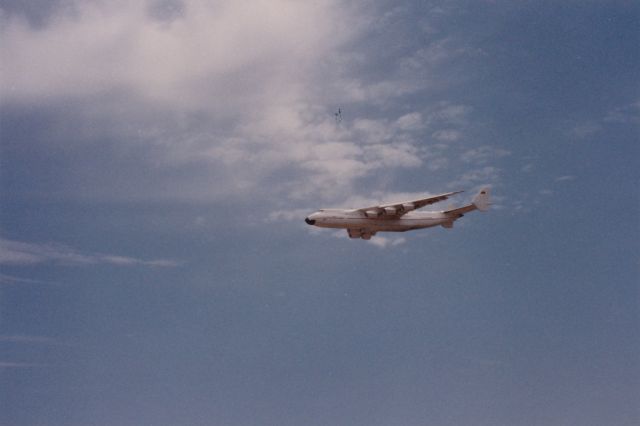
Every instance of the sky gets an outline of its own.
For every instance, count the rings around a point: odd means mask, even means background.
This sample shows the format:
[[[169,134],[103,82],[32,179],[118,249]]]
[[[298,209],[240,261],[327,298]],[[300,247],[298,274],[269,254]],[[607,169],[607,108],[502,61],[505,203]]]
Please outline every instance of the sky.
[[[256,425],[489,425],[494,426],[635,425],[640,422],[640,166],[640,4],[632,1],[376,1],[32,0],[1,0],[0,13],[0,424],[13,426]],[[482,186],[490,186],[494,202],[489,212],[468,214],[451,229],[435,228],[404,233],[380,233],[369,241],[347,239],[346,232],[308,227],[303,218],[318,208],[364,206],[459,190],[466,191],[433,208],[464,205]]]

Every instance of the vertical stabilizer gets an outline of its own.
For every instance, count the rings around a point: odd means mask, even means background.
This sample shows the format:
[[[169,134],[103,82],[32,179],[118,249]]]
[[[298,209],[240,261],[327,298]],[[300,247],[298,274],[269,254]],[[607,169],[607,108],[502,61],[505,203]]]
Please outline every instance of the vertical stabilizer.
[[[490,205],[490,201],[489,188],[483,188],[473,199],[472,203],[477,209],[484,212],[488,210]]]

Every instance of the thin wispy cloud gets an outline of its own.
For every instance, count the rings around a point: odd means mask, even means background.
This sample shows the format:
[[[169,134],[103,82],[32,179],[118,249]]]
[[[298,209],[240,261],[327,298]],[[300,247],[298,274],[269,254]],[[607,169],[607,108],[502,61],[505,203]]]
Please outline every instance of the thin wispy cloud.
[[[607,113],[607,114],[603,119],[604,122],[613,123],[626,124],[633,123],[637,124],[640,123],[640,101],[638,101],[633,103],[615,108]]]
[[[569,132],[570,135],[580,139],[586,139],[600,134],[605,131],[607,126],[618,125],[625,125],[629,124],[634,125],[640,124],[640,101],[616,107],[610,110],[602,117],[590,120],[576,124]]]
[[[66,245],[49,243],[30,243],[0,238],[0,264],[24,266],[47,263],[72,266],[95,265],[100,264],[118,266],[176,267],[182,264],[177,261],[165,259],[146,260],[137,258],[109,254],[91,253],[83,253]]]
[[[15,284],[40,284],[53,285],[57,285],[57,283],[50,281],[40,280],[14,276],[0,273],[0,284],[10,284],[8,285]],[[0,250],[1,253],[1,247]]]
[[[444,130],[439,130],[433,133],[432,136],[435,140],[446,142],[454,142],[462,138],[462,134],[460,131],[452,129],[442,129]]]
[[[498,148],[490,146],[481,146],[464,152],[461,156],[462,161],[466,163],[472,163],[478,165],[483,165],[509,155],[511,153],[507,150],[502,148]]]
[[[571,128],[570,134],[580,139],[588,138],[602,131],[603,127],[599,123],[595,122],[587,122],[576,125],[572,130]]]
[[[497,167],[491,166],[484,166],[486,167],[477,168],[464,172],[461,176],[448,185],[451,188],[467,188],[482,185],[488,185],[493,184],[499,180],[500,171]]]

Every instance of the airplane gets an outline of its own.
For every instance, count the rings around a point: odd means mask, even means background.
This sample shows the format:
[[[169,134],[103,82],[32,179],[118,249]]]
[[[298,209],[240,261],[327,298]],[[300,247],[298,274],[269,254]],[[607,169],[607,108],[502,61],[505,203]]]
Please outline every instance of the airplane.
[[[462,207],[441,211],[432,211],[420,212],[414,211],[422,207],[446,200],[450,197],[465,191],[450,192],[425,198],[397,203],[385,204],[355,209],[322,209],[315,212],[305,218],[305,222],[309,225],[325,228],[333,228],[346,229],[350,238],[368,240],[378,232],[400,232],[437,226],[439,225],[445,228],[452,228],[455,221],[469,212],[476,210],[488,211],[490,203],[489,188],[483,188],[473,199],[471,203]]]

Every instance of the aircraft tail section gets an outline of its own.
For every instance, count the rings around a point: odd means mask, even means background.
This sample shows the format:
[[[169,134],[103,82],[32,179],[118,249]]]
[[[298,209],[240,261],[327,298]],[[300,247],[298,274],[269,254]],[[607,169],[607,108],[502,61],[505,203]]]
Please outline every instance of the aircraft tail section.
[[[474,198],[472,201],[473,205],[479,210],[483,212],[487,211],[490,205],[490,201],[489,188],[483,188]]]
[[[487,211],[490,205],[490,201],[489,188],[483,188],[473,199],[471,204],[458,208],[445,211],[444,213],[450,216],[454,217],[454,220],[460,217],[466,213],[470,212],[474,210],[479,210],[483,212]]]

